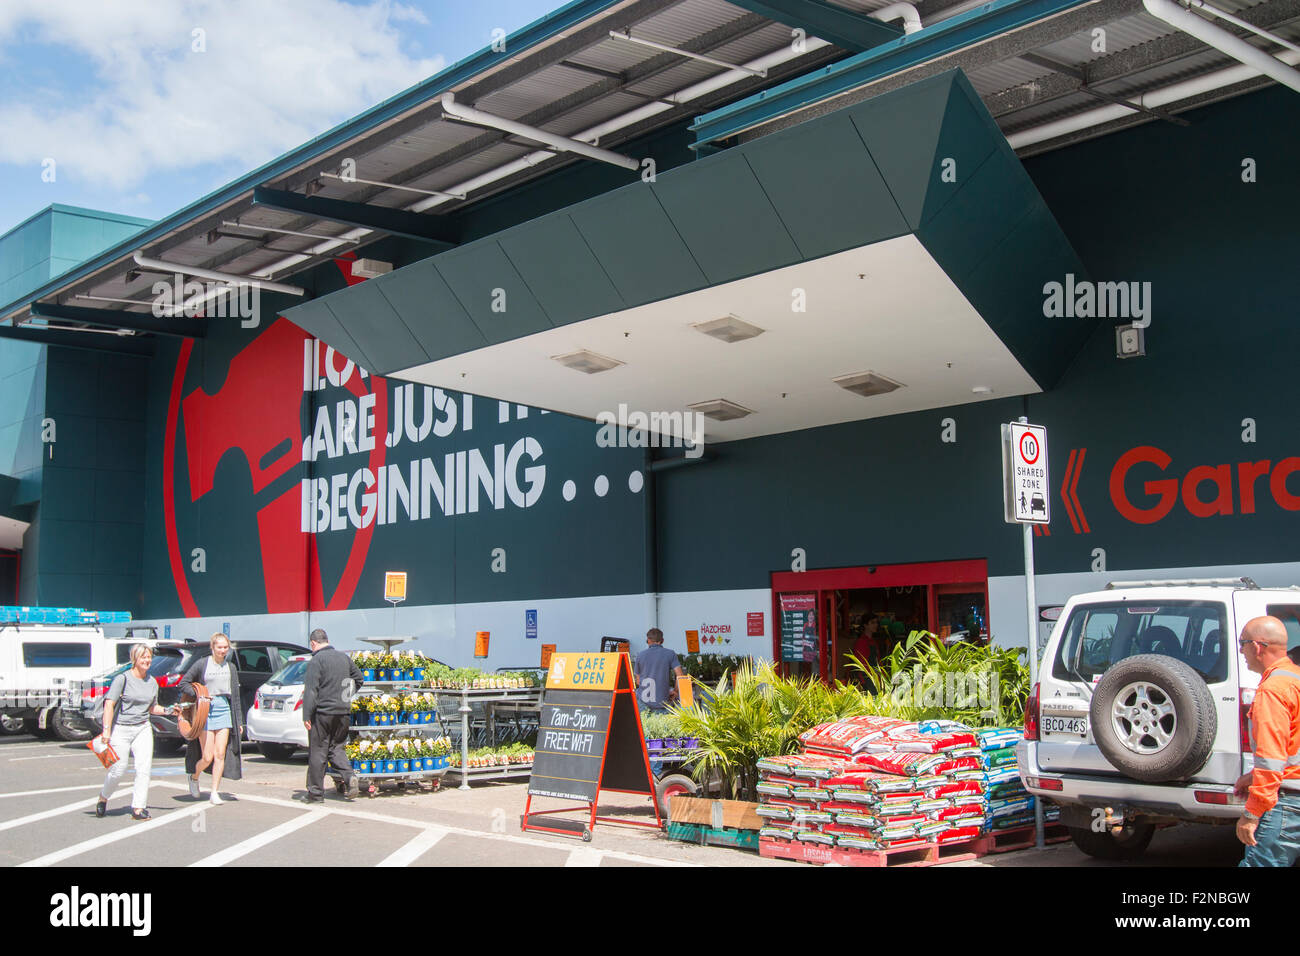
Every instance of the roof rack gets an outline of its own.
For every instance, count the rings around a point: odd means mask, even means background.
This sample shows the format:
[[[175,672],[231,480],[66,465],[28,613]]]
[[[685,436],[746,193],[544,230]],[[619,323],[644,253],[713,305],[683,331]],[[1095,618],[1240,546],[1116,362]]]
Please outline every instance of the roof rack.
[[[1188,587],[1213,587],[1244,588],[1258,591],[1260,587],[1252,578],[1243,576],[1239,578],[1172,579],[1160,580],[1112,581],[1105,586],[1105,590],[1165,586]]]
[[[88,625],[129,623],[131,619],[131,612],[119,611],[88,611],[82,608],[64,608],[25,606],[0,606],[0,624]]]

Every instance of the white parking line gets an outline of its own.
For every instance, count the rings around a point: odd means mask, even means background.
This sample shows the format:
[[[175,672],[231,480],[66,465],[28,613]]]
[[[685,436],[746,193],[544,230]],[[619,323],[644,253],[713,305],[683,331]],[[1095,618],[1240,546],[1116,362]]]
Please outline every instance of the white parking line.
[[[7,793],[0,793],[0,799],[15,797],[22,797],[74,791],[90,789],[101,789],[103,784],[91,784],[85,785]]]
[[[310,810],[298,817],[285,822],[219,852],[190,864],[193,867],[220,867],[232,862],[278,839],[326,817],[328,813],[321,810]]]
[[[328,808],[324,812],[345,817],[419,829],[438,829],[449,835],[458,835],[554,850],[566,850],[565,846],[538,839],[510,834],[494,833],[379,814],[357,810]],[[648,865],[667,867],[696,867],[701,864],[652,857],[612,850],[599,851],[606,857]],[[235,795],[238,801],[249,801],[295,809],[304,809],[301,802],[236,791]],[[185,786],[160,781],[157,786],[185,791]]]
[[[571,852],[565,863],[565,867],[598,867],[605,854],[601,851],[587,848],[578,848]]]
[[[430,827],[422,832],[375,866],[382,867],[406,867],[435,845],[446,835],[447,831]]]
[[[176,820],[190,817],[208,809],[208,801],[201,801],[191,806],[176,810],[142,823],[138,823],[102,836],[85,841],[18,865],[22,867],[46,867],[70,858],[118,841],[128,839]]]
[[[85,754],[77,753],[70,754],[48,754],[26,757],[9,758],[8,762],[17,762],[41,759],[84,759]]]
[[[10,820],[0,823],[0,831],[11,829],[89,807],[94,805],[99,797],[95,797],[88,800],[82,800],[69,804]],[[121,788],[113,795],[115,796],[119,793],[128,788]]]

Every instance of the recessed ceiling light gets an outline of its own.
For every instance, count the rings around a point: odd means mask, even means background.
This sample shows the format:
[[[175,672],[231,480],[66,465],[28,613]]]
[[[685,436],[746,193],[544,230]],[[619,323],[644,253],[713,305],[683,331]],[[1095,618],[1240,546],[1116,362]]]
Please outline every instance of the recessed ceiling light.
[[[847,390],[859,395],[867,397],[888,393],[900,388],[903,384],[871,371],[862,372],[832,378],[832,382]]]
[[[722,399],[718,399],[689,405],[687,407],[702,414],[707,418],[722,422],[740,419],[754,413],[754,411],[738,404]]]
[[[551,358],[568,368],[589,374],[593,374],[609,370],[625,364],[621,361],[603,356],[587,350],[580,350]]]
[[[727,343],[732,343],[752,338],[762,334],[765,330],[744,321],[730,314],[722,318],[695,324],[691,327],[705,334]]]
[[[994,391],[989,386],[973,386],[971,391],[976,394],[990,394]]]

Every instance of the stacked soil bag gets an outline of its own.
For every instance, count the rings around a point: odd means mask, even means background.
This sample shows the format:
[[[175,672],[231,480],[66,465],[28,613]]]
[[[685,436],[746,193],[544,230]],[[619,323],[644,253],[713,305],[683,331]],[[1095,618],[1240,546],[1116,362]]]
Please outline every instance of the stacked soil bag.
[[[982,754],[975,734],[957,723],[936,721],[920,724],[890,718],[857,717],[815,727],[801,736],[805,753],[760,760],[759,813],[766,820],[759,837],[864,850],[897,849],[966,840],[978,836],[986,823]]]
[[[982,754],[983,780],[988,800],[988,831],[997,831],[1013,829],[1034,825],[1034,797],[1025,790],[1021,782],[1014,746],[1022,739],[1022,732],[1016,728],[995,728],[976,732]],[[1049,805],[1045,810],[1045,820],[1052,821],[1059,818],[1059,808]]]

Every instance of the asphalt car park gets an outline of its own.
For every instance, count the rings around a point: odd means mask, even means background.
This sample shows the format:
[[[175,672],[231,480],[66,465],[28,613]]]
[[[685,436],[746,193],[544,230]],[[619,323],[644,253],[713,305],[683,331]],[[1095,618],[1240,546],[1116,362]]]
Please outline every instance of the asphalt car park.
[[[216,809],[187,795],[182,757],[155,757],[149,794],[150,822],[133,822],[128,811],[131,777],[124,777],[104,820],[94,817],[94,805],[104,772],[82,744],[41,741],[23,734],[0,737],[0,866],[326,866],[345,862],[351,866],[799,866],[727,848],[697,846],[670,841],[650,829],[597,825],[590,845],[560,836],[520,833],[517,822],[525,800],[525,787],[519,783],[479,785],[467,792],[451,788],[432,793],[385,793],[373,798],[343,799],[328,788],[324,804],[303,804],[306,756],[302,751],[285,761],[268,761],[250,744],[243,748],[243,780],[222,784],[227,803]],[[1234,866],[1242,854],[1231,827],[1180,826],[1158,831],[1140,866]],[[951,865],[999,867],[1091,867],[1124,865],[1088,858],[1068,843]],[[602,813],[645,820],[650,812],[646,798],[614,794],[602,799]]]

